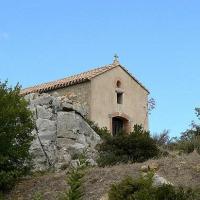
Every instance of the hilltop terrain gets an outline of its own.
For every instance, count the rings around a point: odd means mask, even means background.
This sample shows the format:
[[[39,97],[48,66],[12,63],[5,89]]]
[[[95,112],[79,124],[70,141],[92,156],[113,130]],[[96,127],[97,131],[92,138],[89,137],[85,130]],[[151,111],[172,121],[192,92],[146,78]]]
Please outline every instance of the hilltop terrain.
[[[164,157],[157,160],[149,160],[143,163],[126,164],[122,164],[109,167],[102,168],[98,167],[89,168],[87,172],[85,177],[84,190],[85,194],[84,196],[84,200],[99,200],[108,190],[111,184],[119,181],[125,177],[125,176],[129,175],[135,178],[140,176],[140,172],[141,166],[146,165],[153,163],[158,164],[159,168],[157,172],[160,176],[162,176],[172,183],[177,186],[179,185],[192,187],[194,188],[199,186],[200,180],[200,155],[195,152],[188,155],[169,155],[168,157]],[[35,196],[40,195],[46,200],[55,200],[59,195],[61,193],[66,191],[68,187],[66,181],[67,176],[65,171],[57,173],[49,173],[42,175],[38,175],[34,177],[28,177],[20,181],[11,192],[7,195],[7,199],[12,200],[27,200],[34,199]]]

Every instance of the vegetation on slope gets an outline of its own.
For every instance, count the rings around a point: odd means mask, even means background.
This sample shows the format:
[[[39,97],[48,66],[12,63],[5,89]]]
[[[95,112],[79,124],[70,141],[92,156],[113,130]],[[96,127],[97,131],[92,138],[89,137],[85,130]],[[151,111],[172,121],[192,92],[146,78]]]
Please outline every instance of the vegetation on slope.
[[[109,191],[109,200],[200,200],[200,191],[198,190],[190,189],[192,188],[185,189],[181,187],[175,187],[171,185],[167,184],[161,185],[157,187],[156,188],[153,184],[153,173],[149,173],[149,174],[143,177],[141,175],[141,177],[137,179],[133,179],[132,177],[127,177],[120,182],[112,185],[110,190]]]
[[[19,85],[17,85],[13,88],[7,86],[7,82],[0,82],[0,191],[3,191],[7,189],[10,189],[18,178],[26,174],[30,166],[30,158],[29,149],[32,139],[33,141],[33,137],[31,134],[33,127],[32,117],[31,113],[27,108],[27,103],[24,98],[19,95],[20,91]]]
[[[83,189],[83,179],[85,175],[86,169],[88,165],[88,164],[84,155],[81,154],[77,162],[77,166],[72,169],[71,170],[68,175],[67,178],[67,182],[69,186],[69,188],[60,199],[61,200],[81,200],[84,194]]]
[[[99,167],[100,166],[113,165],[119,163],[138,162],[142,162],[151,158],[155,157],[159,155],[159,150],[155,142],[151,137],[149,132],[144,130],[141,125],[135,125],[133,130],[130,134],[122,133],[117,135],[113,137],[107,137],[100,146],[99,148],[100,156],[98,160]]]
[[[30,168],[31,157],[29,153],[29,148],[33,137],[30,133],[33,128],[32,115],[27,108],[27,103],[19,94],[20,88],[18,85],[13,88],[9,88],[6,81],[5,83],[0,83],[0,137],[0,191],[4,191],[11,188],[18,178],[25,175]],[[190,153],[196,150],[200,153],[200,125],[193,122],[192,127],[183,133],[182,133],[180,138],[174,138],[170,139],[167,131],[152,138],[149,132],[144,130],[141,125],[135,125],[133,130],[130,134],[122,133],[112,137],[108,130],[105,128],[99,128],[95,123],[88,121],[92,128],[99,134],[103,141],[98,147],[99,155],[98,164],[103,167],[123,163],[143,162],[149,159],[160,156],[161,149],[174,150],[185,153]],[[111,196],[118,192],[126,199],[123,195],[124,194],[130,194],[125,189],[137,186],[138,190],[132,193],[127,199],[133,199],[137,197],[137,199],[142,200],[146,198],[145,194],[150,193],[149,200],[157,200],[166,197],[166,200],[175,199],[190,199],[191,196],[195,200],[196,200],[196,191],[190,190],[184,190],[179,188],[175,188],[171,186],[164,186],[158,189],[153,188],[148,180],[145,179],[145,184],[138,186],[138,181],[141,184],[142,180],[136,180],[129,178],[118,184],[113,185],[110,191],[110,200],[114,199],[117,200],[118,196]],[[68,184],[70,188],[65,194],[64,199],[72,200],[75,199],[82,199],[83,196],[87,196],[87,194],[83,194],[82,188],[84,172],[84,165],[80,164],[76,169],[72,170],[68,176]],[[200,166],[193,166],[195,172],[199,172]],[[197,117],[200,119],[200,109],[196,108]],[[124,183],[128,183],[127,188],[125,186],[121,187]],[[96,181],[101,180],[99,176]],[[160,197],[156,196],[158,193]],[[167,194],[170,194],[168,198]]]
[[[200,152],[200,124],[193,122],[191,124],[191,128],[183,132],[179,138],[176,137],[172,138],[169,137],[169,132],[165,130],[164,132],[158,135],[154,135],[154,137],[153,137],[157,145],[163,148],[164,149],[171,151],[177,151],[180,153],[190,153],[194,151],[195,149],[199,154]],[[195,109],[198,120],[200,120],[200,108],[197,108]]]

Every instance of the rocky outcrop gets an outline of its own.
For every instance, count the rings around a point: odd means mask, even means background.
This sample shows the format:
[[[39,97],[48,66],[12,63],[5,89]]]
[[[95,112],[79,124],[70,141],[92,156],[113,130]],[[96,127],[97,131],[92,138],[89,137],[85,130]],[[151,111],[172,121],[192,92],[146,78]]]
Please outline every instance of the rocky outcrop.
[[[168,181],[163,177],[157,174],[154,174],[153,179],[153,186],[158,187],[159,187],[163,185],[174,185],[172,183]]]
[[[56,170],[58,170],[66,168],[77,159],[77,155],[78,155],[84,152],[89,162],[94,165],[97,153],[95,147],[100,141],[100,137],[95,133],[85,120],[85,116],[87,115],[87,110],[79,103],[71,100],[64,96],[60,97],[55,94],[52,95],[45,93],[41,94],[30,94],[24,97],[29,103],[29,108],[33,113],[36,127],[33,131],[35,138],[31,146],[30,150],[33,155],[34,167],[35,170],[45,170],[49,168],[53,168]]]
[[[142,171],[142,176],[146,177],[145,176],[150,172],[153,172],[154,174],[153,179],[152,177],[153,182],[153,184],[152,182],[153,186],[158,187],[164,184],[174,185],[172,183],[168,181],[163,177],[159,175],[156,173],[159,169],[160,167],[158,163],[154,162],[151,162],[153,163],[149,163],[148,165],[142,165],[140,169],[141,173]]]

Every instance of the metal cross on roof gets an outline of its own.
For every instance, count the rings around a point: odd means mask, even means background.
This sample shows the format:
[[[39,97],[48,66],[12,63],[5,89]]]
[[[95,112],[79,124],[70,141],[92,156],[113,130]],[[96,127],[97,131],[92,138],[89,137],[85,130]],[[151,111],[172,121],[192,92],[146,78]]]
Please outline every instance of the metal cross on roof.
[[[115,53],[114,58],[113,64],[118,65],[119,63],[119,59],[118,61],[119,56],[116,54]]]
[[[114,56],[114,60],[117,61],[118,61],[119,56],[116,54]]]

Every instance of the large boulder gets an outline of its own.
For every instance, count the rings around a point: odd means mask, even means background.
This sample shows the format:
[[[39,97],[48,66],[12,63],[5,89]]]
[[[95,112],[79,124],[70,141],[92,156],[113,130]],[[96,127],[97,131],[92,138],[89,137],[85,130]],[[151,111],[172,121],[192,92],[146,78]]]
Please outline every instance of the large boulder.
[[[69,166],[74,162],[73,159],[77,159],[77,156],[84,152],[89,162],[95,165],[95,161],[97,154],[95,147],[100,142],[100,138],[88,124],[84,118],[87,114],[87,110],[84,106],[77,102],[74,102],[65,96],[61,97],[57,95],[51,95],[46,93],[44,94],[30,94],[24,97],[29,103],[29,109],[33,112],[36,123],[36,128],[33,132],[35,139],[32,144],[30,150],[34,157],[34,170],[45,170],[49,168],[53,168],[57,170],[63,169]]]

